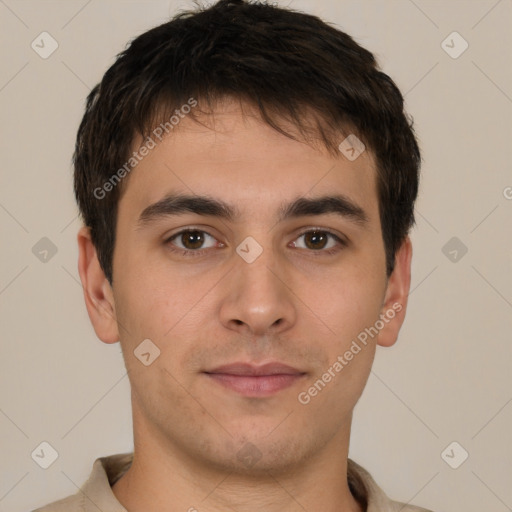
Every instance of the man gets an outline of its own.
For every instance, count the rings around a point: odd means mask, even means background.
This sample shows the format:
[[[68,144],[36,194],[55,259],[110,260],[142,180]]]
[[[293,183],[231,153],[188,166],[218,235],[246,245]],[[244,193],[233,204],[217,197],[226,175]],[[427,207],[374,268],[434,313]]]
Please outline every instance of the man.
[[[236,0],[222,0],[209,8],[182,14],[134,39],[90,94],[75,148],[75,193],[85,225],[78,233],[79,267],[87,309],[96,334],[105,344],[120,341],[131,385],[135,452],[99,458],[81,491],[38,511],[168,512],[189,511],[288,511],[361,512],[426,510],[390,500],[364,469],[348,458],[352,412],[366,384],[377,346],[394,345],[406,313],[412,250],[408,233],[414,221],[420,154],[401,95],[391,79],[377,68],[374,57],[348,36],[312,16],[273,6]]]

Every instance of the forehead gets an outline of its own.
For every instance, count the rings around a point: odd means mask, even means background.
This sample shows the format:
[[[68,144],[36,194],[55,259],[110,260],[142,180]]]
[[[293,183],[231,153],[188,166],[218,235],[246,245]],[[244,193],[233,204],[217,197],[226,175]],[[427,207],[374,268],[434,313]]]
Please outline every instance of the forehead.
[[[153,136],[154,146],[131,172],[119,204],[119,215],[129,214],[133,216],[170,193],[215,196],[232,205],[240,217],[252,218],[276,212],[287,198],[306,197],[339,193],[364,206],[371,219],[378,210],[375,164],[371,151],[364,151],[353,162],[341,152],[333,157],[319,143],[312,145],[303,141],[294,126],[283,124],[284,129],[300,140],[294,140],[282,134],[261,120],[259,114],[245,105],[242,110],[237,102],[225,102],[212,114],[199,117],[199,123],[184,115],[161,141]],[[139,136],[133,146],[135,152],[144,142]],[[347,136],[340,134],[340,144]]]

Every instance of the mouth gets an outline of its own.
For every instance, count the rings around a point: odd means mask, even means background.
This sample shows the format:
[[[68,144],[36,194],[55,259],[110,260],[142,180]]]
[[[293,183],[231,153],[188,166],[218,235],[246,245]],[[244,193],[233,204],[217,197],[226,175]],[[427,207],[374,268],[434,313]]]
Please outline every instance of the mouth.
[[[259,366],[246,363],[237,363],[221,366],[212,370],[204,372],[208,378],[220,385],[246,397],[263,397],[272,395],[293,385],[305,377],[306,373],[287,365],[280,363],[274,362]]]

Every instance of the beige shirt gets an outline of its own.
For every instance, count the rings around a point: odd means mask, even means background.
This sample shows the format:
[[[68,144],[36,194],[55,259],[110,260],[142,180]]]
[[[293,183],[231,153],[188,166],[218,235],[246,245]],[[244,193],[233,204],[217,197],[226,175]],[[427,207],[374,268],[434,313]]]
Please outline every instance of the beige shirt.
[[[126,453],[99,458],[94,462],[92,472],[89,478],[76,494],[47,505],[32,512],[99,512],[127,512],[112,492],[111,486],[129,469],[134,453]],[[371,476],[366,470],[350,459],[348,459],[348,478],[349,486],[355,498],[359,501],[366,512],[432,512],[426,509],[390,500],[377,485]]]

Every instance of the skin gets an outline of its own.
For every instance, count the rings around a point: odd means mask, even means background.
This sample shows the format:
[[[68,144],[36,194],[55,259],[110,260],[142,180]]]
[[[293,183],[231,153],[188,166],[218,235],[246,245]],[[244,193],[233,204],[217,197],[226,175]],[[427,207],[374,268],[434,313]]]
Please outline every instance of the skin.
[[[384,247],[378,211],[375,164],[369,149],[352,162],[341,154],[335,158],[319,147],[289,139],[262,122],[255,111],[227,100],[217,106],[212,123],[202,126],[185,117],[173,133],[151,150],[130,175],[119,203],[112,288],[102,272],[87,227],[78,232],[79,268],[87,309],[96,334],[105,344],[120,341],[131,385],[134,433],[134,461],[129,471],[112,487],[116,497],[130,512],[206,510],[211,511],[362,511],[345,482],[352,413],[369,376],[377,344],[386,347],[394,344],[405,316],[410,281],[411,243],[408,237],[397,254],[394,272],[386,279]],[[291,386],[266,397],[245,397],[216,383],[203,371],[238,361],[260,364],[275,360],[299,369],[306,374]],[[146,207],[171,192],[204,195],[227,202],[239,210],[240,216],[231,221],[189,212],[166,217],[137,230],[137,218]],[[366,211],[368,222],[364,227],[333,213],[276,221],[278,207],[300,197],[311,198],[334,193],[344,194]],[[378,320],[395,303],[403,307],[306,406],[298,401],[298,393],[308,390],[349,347],[358,334]],[[182,256],[187,239],[166,240],[187,226],[207,232],[200,256]],[[161,350],[159,358],[146,367],[133,354],[143,339],[150,339]],[[250,235],[264,250],[254,262],[248,263],[237,254],[236,247]],[[347,240],[345,248],[332,239],[314,245],[304,230],[330,231]],[[258,459],[251,465],[237,455],[245,448]]]

